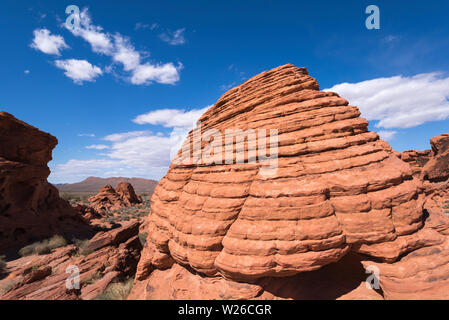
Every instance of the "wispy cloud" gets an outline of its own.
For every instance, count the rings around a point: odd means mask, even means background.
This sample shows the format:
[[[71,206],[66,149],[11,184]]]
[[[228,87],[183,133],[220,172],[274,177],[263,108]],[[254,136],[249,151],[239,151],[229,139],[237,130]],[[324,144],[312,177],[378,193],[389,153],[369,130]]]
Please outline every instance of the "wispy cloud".
[[[209,106],[202,109],[194,109],[187,111],[183,109],[161,109],[153,111],[138,116],[132,121],[138,124],[145,124],[160,125],[171,128],[177,127],[181,127],[192,128],[201,115],[209,108]]]
[[[48,29],[43,28],[41,29],[37,29],[33,31],[34,37],[30,46],[31,47],[44,53],[49,54],[60,56],[60,51],[64,49],[68,49],[69,47],[65,42],[64,38],[59,35],[52,35]]]
[[[84,147],[87,149],[91,149],[100,150],[109,149],[109,146],[100,144],[95,144],[97,145],[91,145]]]
[[[103,140],[115,142],[122,141],[132,137],[146,136],[151,134],[151,131],[132,131],[130,132],[118,133],[107,135],[107,136],[103,138]]]
[[[85,7],[80,14],[80,26],[77,28],[67,28],[74,35],[80,37],[90,44],[93,52],[105,55],[110,56],[114,62],[122,65],[124,71],[130,74],[126,77],[130,83],[137,85],[147,85],[156,82],[163,84],[173,84],[179,81],[180,78],[179,73],[182,68],[182,64],[175,66],[172,62],[164,63],[158,63],[142,62],[143,58],[149,54],[136,50],[129,38],[118,33],[111,34],[105,31],[101,26],[93,25],[89,11]],[[139,24],[135,28],[142,28],[147,25]]]
[[[395,136],[397,133],[397,131],[381,130],[377,132],[379,134],[380,138],[387,141],[391,141]]]
[[[165,42],[171,45],[181,45],[186,43],[185,35],[184,35],[186,28],[182,28],[174,31],[167,31],[159,35],[160,38]]]
[[[95,137],[95,134],[89,133],[79,133],[81,134],[77,134],[77,136],[82,137]]]
[[[388,78],[381,78],[355,83],[344,83],[336,85],[325,91],[331,91],[336,92],[341,96],[348,100],[351,104],[358,106],[363,116],[369,120],[378,121],[375,127],[388,129],[395,128],[409,128],[417,126],[427,122],[433,121],[446,120],[449,116],[449,77],[444,77],[439,73],[426,73],[408,77],[400,76],[396,76]]]
[[[50,180],[55,183],[80,181],[85,178],[93,175],[103,177],[122,175],[122,176],[160,179],[166,172],[170,163],[173,150],[178,150],[189,130],[193,127],[200,116],[207,108],[186,111],[181,109],[163,109],[152,111],[137,117],[133,121],[140,124],[160,126],[173,129],[169,135],[165,135],[160,132],[154,134],[148,130],[124,132],[107,135],[103,140],[111,142],[109,148],[105,150],[104,159],[77,160],[73,159],[63,164],[53,165]]]
[[[98,67],[91,64],[85,60],[69,59],[67,60],[56,60],[55,64],[59,69],[65,70],[64,74],[78,84],[82,84],[85,81],[91,82],[95,80],[98,76],[102,75],[102,70]]]

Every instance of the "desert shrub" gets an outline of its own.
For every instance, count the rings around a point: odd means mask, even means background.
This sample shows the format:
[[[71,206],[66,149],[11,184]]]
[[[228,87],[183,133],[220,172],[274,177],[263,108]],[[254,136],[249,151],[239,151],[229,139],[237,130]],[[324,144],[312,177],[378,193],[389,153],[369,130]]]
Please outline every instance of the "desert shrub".
[[[139,233],[138,238],[139,236],[140,243],[141,241],[142,246],[144,246],[147,240],[148,232],[142,232],[144,233]]]
[[[51,238],[36,242],[32,244],[26,246],[19,250],[19,255],[24,256],[28,256],[34,254],[40,254],[38,255],[46,254],[50,253],[53,249],[65,246],[67,245],[67,241],[63,237],[59,235],[56,235]]]
[[[14,279],[9,280],[5,280],[1,282],[0,283],[0,296],[6,293],[17,284],[22,281],[23,277],[19,277]]]
[[[102,276],[101,272],[98,271],[90,277],[85,279],[81,280],[81,284],[84,285],[88,285],[92,284],[98,280],[102,278]]]
[[[82,239],[72,238],[71,243],[78,247],[79,250],[78,251],[80,255],[86,256],[93,252],[93,251],[88,249],[89,243],[90,245],[90,240],[88,239]]]
[[[0,274],[5,270],[6,266],[5,256],[1,255],[0,256]]]
[[[63,193],[59,196],[62,198],[68,201],[74,200],[77,201],[81,201],[81,197],[78,195],[67,193]]]
[[[126,299],[131,291],[133,284],[133,279],[131,278],[122,282],[118,282],[110,284],[103,293],[96,297],[96,300],[126,300]]]

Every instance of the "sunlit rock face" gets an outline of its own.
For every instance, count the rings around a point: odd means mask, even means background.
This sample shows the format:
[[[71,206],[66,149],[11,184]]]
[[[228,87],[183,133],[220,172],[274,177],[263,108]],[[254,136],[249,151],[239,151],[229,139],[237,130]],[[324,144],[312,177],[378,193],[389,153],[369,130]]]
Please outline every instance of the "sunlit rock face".
[[[87,227],[80,214],[71,207],[68,202],[60,198],[57,189],[46,181],[50,171],[47,164],[52,158],[52,150],[57,144],[57,139],[49,134],[41,131],[17,119],[9,113],[0,112],[0,252],[6,249],[19,246],[35,239],[70,232],[78,232]]]
[[[440,211],[430,215],[423,207],[426,200],[422,181],[410,165],[399,158],[400,154],[394,150],[374,132],[367,131],[368,122],[360,116],[359,109],[335,93],[320,91],[317,81],[308,75],[306,68],[285,65],[262,73],[225,93],[199,120],[153,194],[151,212],[148,218],[149,237],[140,259],[131,299],[199,299],[242,298],[255,299],[320,297],[306,294],[318,286],[327,292],[334,292],[332,298],[373,298],[395,297],[394,291],[382,296],[374,291],[365,292],[365,268],[375,264],[386,272],[386,277],[380,279],[381,288],[389,291],[395,278],[402,278],[400,265],[394,266],[406,255],[425,248],[444,249],[449,221]],[[422,266],[413,270],[424,272],[426,285],[436,273],[424,259],[409,258]],[[331,277],[336,271],[349,275],[345,286]],[[266,146],[269,152],[258,152],[261,146]],[[442,254],[439,265],[448,259]],[[444,275],[449,275],[445,270],[436,268]],[[440,289],[448,286],[443,282]]]

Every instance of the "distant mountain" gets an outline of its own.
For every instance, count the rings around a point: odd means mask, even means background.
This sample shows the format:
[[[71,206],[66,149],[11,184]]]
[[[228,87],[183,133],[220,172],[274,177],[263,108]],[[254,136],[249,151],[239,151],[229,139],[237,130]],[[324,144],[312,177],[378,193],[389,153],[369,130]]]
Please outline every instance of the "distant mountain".
[[[149,179],[139,178],[113,177],[107,178],[93,177],[89,177],[84,180],[80,182],[76,183],[68,184],[53,184],[58,188],[60,192],[69,193],[73,192],[74,193],[82,192],[85,193],[98,193],[99,189],[107,184],[113,185],[114,189],[119,182],[123,181],[131,183],[137,193],[148,193],[152,194],[156,185],[158,184],[158,181]]]

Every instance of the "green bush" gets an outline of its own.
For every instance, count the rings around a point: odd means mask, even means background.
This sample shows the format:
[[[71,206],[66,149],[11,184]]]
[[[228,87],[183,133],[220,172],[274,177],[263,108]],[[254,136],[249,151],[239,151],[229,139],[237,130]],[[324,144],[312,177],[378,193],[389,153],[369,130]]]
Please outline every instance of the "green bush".
[[[33,254],[37,254],[41,255],[50,253],[53,249],[65,246],[67,245],[67,241],[63,237],[59,235],[56,235],[51,238],[38,242],[28,245],[19,250],[19,255],[23,256],[21,257],[28,256]]]
[[[127,280],[122,282],[113,283],[108,286],[105,291],[98,296],[97,295],[96,300],[126,300],[126,299],[131,291],[133,284],[133,279],[131,278]]]

